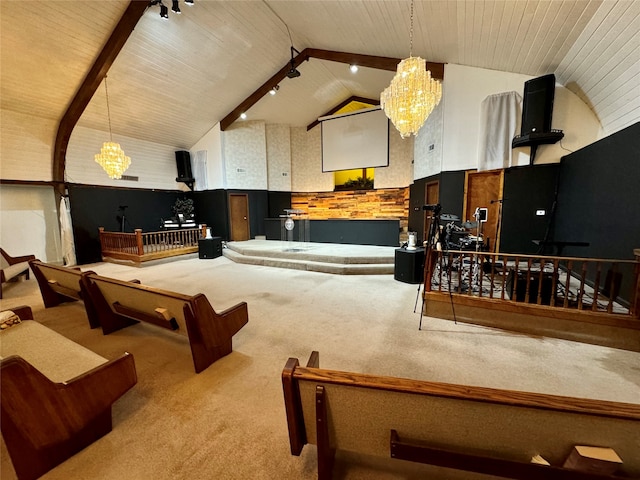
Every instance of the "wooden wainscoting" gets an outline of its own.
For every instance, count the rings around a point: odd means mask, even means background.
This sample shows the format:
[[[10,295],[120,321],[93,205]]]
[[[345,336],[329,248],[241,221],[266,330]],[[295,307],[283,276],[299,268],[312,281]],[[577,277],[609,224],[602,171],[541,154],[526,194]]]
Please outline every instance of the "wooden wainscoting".
[[[404,188],[361,190],[331,192],[299,193],[292,193],[292,208],[301,210],[308,214],[310,219],[331,219],[342,218],[365,219],[399,219],[401,231],[406,235],[408,227],[409,199],[409,187]]]

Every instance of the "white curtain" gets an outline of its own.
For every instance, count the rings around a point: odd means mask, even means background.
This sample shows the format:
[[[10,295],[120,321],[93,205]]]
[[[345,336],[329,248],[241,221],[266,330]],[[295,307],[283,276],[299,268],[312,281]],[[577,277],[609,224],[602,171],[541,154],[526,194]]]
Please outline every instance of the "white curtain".
[[[478,171],[512,167],[513,161],[511,142],[515,135],[521,120],[521,108],[522,98],[517,92],[512,91],[491,95],[485,98],[481,104],[479,145],[478,152]]]
[[[63,260],[65,266],[74,266],[77,264],[71,218],[70,214],[69,199],[63,196],[61,199],[59,212],[60,218],[61,239]]]
[[[201,150],[197,151],[193,163],[193,170],[195,181],[195,185],[194,190],[199,191],[208,190],[207,162],[207,150]]]

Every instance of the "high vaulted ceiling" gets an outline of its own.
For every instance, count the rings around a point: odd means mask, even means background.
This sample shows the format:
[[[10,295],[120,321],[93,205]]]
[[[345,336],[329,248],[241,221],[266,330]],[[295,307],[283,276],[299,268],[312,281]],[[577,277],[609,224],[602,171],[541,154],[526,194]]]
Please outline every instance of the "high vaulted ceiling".
[[[290,61],[290,33],[296,50],[310,48],[398,58],[408,57],[410,45],[410,1],[364,0],[197,0],[192,8],[180,0],[181,16],[169,11],[169,20],[161,20],[158,6],[148,8],[107,74],[113,133],[187,149]],[[640,111],[640,1],[587,0],[415,1],[413,54],[432,62],[451,63],[537,76],[555,72],[558,81],[577,93],[591,106],[609,134],[638,120]],[[1,108],[59,121],[118,21],[129,4],[129,0],[90,1],[86,0],[0,0],[1,65],[0,88]],[[353,75],[345,64],[312,58],[298,67],[301,77],[281,80],[276,96],[267,95],[246,112],[249,119],[304,127],[351,96],[377,99],[392,78],[393,72],[364,68]],[[101,85],[81,118],[78,125],[107,131],[105,91]]]

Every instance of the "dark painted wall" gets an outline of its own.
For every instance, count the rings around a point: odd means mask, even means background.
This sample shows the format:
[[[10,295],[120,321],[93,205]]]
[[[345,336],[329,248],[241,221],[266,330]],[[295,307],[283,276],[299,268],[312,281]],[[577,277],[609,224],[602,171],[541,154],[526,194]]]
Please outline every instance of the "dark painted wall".
[[[291,199],[292,197],[290,192],[268,192],[268,218],[277,218],[281,215],[283,215],[285,209],[291,209]]]
[[[125,232],[133,232],[135,228],[140,228],[144,231],[159,231],[162,219],[171,218],[173,214],[171,208],[177,199],[190,196],[180,192],[114,188],[90,186],[79,186],[71,185],[68,187],[77,259],[79,264],[93,263],[101,261],[98,228],[102,226],[109,231],[121,231],[122,211],[119,206],[127,206],[125,210]]]
[[[465,171],[451,171],[449,172],[442,172],[440,176],[439,196],[443,214],[450,214],[455,215],[462,219],[464,203],[464,193]]]
[[[590,246],[586,248],[566,248],[565,253],[569,255],[603,258],[633,259],[633,249],[640,246],[640,122],[562,158],[561,163],[558,202],[553,228],[555,238],[589,242]],[[623,283],[621,296],[629,300],[631,275],[628,269],[623,274],[623,278],[628,281]]]
[[[500,247],[500,252],[531,254],[542,253],[533,241],[544,239],[547,231],[551,226],[553,204],[560,166],[559,164],[518,167],[505,170],[502,209]],[[544,210],[546,215],[540,216],[535,214],[539,210]],[[553,250],[545,253],[553,255]]]
[[[194,206],[196,218],[199,223],[203,223],[210,227],[212,235],[221,237],[225,242],[229,237],[228,202],[227,190],[218,189],[216,190],[210,190],[193,192],[192,197],[194,200]]]

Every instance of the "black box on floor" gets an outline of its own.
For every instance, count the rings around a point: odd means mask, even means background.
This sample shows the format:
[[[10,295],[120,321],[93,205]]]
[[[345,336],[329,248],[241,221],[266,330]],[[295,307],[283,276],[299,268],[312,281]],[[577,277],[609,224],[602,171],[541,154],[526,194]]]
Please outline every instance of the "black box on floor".
[[[421,283],[423,278],[424,262],[425,255],[424,248],[417,248],[414,250],[409,250],[402,248],[400,248],[395,250],[395,257],[394,276],[395,280],[401,281],[407,283],[416,284]]]
[[[529,282],[529,296],[528,303],[537,304],[540,287],[540,272],[532,272],[527,276],[527,272],[518,272],[516,277],[514,270],[510,270],[506,282],[505,288],[511,299],[520,302],[524,302],[526,297],[527,281]],[[541,305],[551,305],[552,298],[555,299],[555,292],[552,291],[553,287],[553,274],[544,272],[542,275]]]
[[[222,255],[222,242],[221,237],[213,237],[209,239],[199,239],[199,259],[209,259],[216,258]]]

